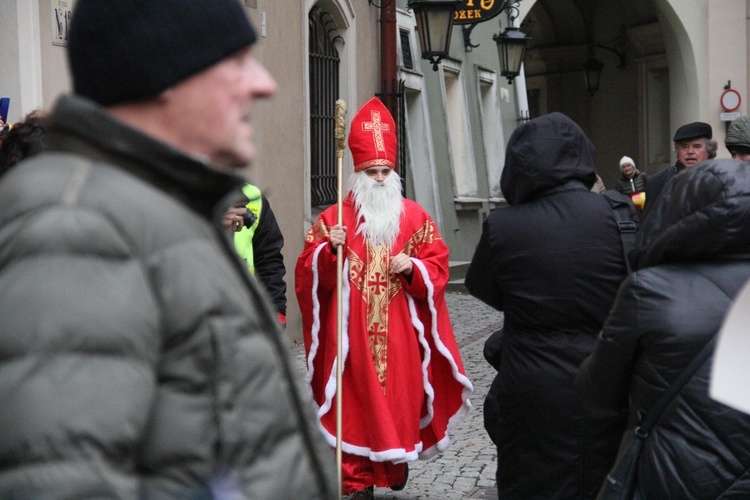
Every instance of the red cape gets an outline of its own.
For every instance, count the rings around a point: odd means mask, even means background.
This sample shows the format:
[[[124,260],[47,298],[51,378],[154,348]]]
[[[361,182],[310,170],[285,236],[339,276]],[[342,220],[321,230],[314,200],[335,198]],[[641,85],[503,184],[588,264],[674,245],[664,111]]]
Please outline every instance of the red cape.
[[[450,443],[448,432],[464,418],[471,406],[469,398],[474,389],[465,374],[444,299],[448,276],[448,250],[429,215],[416,203],[405,199],[399,235],[393,246],[393,255],[403,252],[410,256],[414,265],[410,284],[403,275],[393,275],[388,271],[391,252],[384,248],[372,247],[356,231],[355,210],[349,195],[343,202],[343,223],[348,228],[343,285],[343,355],[342,388],[343,428],[342,451],[378,462],[391,461],[395,463],[429,458],[446,449]],[[337,211],[335,205],[324,211],[310,230],[295,270],[297,296],[302,311],[307,367],[306,380],[310,385],[323,433],[331,446],[336,446],[336,417],[335,413],[337,336],[336,276],[336,256],[329,245],[328,229],[336,223]]]

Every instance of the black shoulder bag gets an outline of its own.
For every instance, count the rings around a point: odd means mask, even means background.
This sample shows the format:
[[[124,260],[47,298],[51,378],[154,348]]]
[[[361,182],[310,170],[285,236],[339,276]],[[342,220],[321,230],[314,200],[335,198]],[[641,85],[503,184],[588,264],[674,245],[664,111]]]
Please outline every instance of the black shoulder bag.
[[[667,390],[648,414],[641,424],[635,427],[630,436],[629,443],[622,443],[616,462],[607,477],[598,495],[596,500],[629,500],[633,498],[637,476],[637,469],[639,457],[642,447],[651,430],[662,413],[680,391],[685,384],[713,352],[714,341],[712,338],[686,369],[682,372],[678,378]]]

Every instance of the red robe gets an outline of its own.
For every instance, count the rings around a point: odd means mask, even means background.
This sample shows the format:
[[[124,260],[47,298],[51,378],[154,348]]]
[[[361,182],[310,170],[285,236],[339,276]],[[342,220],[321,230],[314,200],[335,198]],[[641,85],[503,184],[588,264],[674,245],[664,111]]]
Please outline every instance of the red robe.
[[[397,463],[429,458],[446,449],[450,443],[448,431],[464,418],[471,406],[469,397],[474,389],[465,374],[444,298],[449,273],[448,250],[429,215],[416,203],[405,199],[399,234],[391,252],[384,246],[373,246],[356,233],[355,209],[349,194],[343,203],[343,224],[348,228],[343,285],[343,353],[342,392],[343,428],[342,451],[378,462],[390,461]],[[328,230],[336,223],[337,211],[334,205],[324,211],[308,233],[305,247],[296,264],[296,292],[302,312],[307,365],[306,381],[310,384],[323,433],[331,446],[336,447],[336,361],[337,349],[336,256],[329,244]],[[411,283],[403,276],[390,273],[390,256],[405,252],[414,263]]]

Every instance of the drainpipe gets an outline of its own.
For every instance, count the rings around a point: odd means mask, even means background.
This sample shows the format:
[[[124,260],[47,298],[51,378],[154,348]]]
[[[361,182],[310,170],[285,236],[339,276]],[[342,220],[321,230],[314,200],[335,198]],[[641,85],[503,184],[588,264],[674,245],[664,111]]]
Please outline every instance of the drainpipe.
[[[525,71],[523,63],[522,63],[518,77],[513,81],[516,86],[516,97],[519,115],[520,118],[529,116],[529,110],[525,76]],[[513,27],[520,28],[520,23],[517,17],[513,21]]]
[[[398,116],[397,101],[391,94],[395,94],[397,90],[397,31],[396,0],[382,0],[388,3],[381,9],[380,24],[381,58],[381,93],[387,98],[383,101],[393,116]]]

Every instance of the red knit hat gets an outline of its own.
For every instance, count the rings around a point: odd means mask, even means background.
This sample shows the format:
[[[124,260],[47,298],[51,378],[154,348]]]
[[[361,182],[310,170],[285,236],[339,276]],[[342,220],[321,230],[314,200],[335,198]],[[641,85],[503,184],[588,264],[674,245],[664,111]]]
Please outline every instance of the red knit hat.
[[[361,171],[374,166],[384,166],[395,168],[397,153],[397,144],[396,125],[389,111],[377,97],[373,97],[358,110],[351,123],[348,142],[353,158],[355,172]]]

